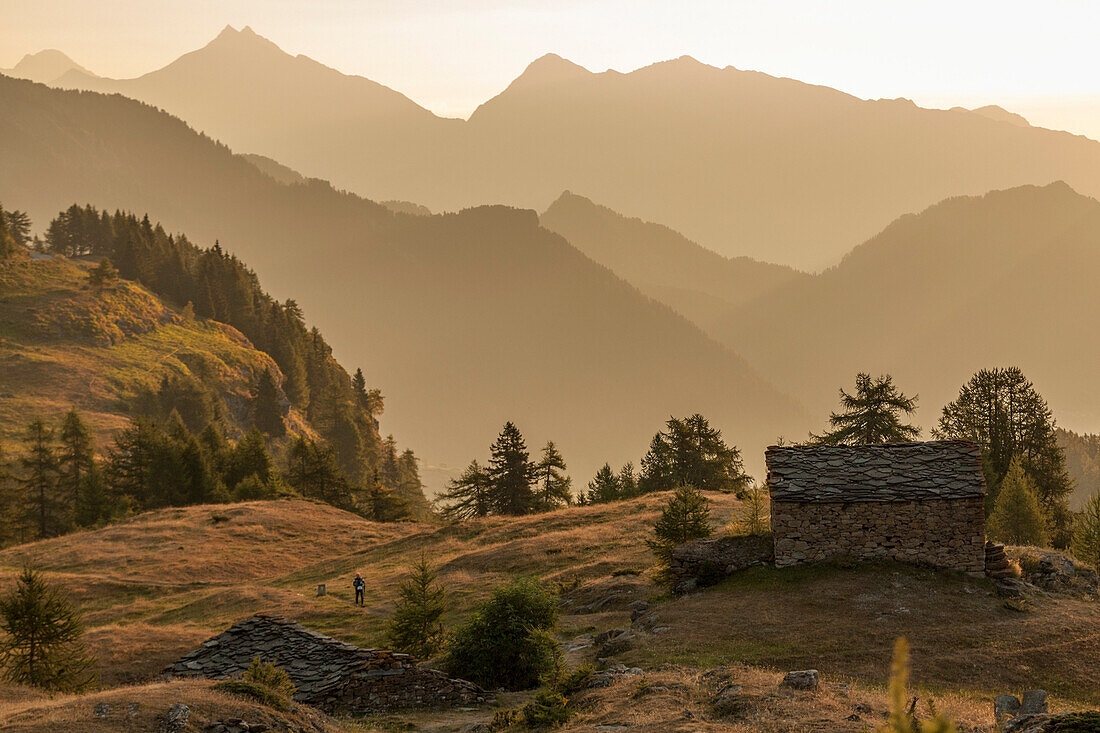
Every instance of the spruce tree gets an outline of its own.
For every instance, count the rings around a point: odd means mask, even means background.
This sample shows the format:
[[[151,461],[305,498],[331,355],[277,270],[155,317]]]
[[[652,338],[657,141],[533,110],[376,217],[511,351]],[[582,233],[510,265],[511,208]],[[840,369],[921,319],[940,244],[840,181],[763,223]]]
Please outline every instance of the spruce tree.
[[[89,283],[94,289],[98,290],[113,286],[119,282],[119,272],[113,265],[109,259],[105,258],[88,272],[88,279]]]
[[[920,436],[920,429],[902,421],[901,415],[910,416],[916,409],[916,397],[911,398],[900,392],[894,384],[889,374],[873,379],[868,373],[859,373],[856,378],[856,390],[854,394],[847,393],[842,387],[839,392],[843,411],[830,416],[831,430],[819,436],[811,436],[814,442],[827,445],[867,445],[905,442],[914,440]]]
[[[1089,564],[1095,569],[1100,570],[1100,491],[1092,495],[1085,504],[1075,521],[1071,548],[1074,555],[1082,561]]]
[[[28,452],[21,460],[24,475],[21,481],[27,509],[27,520],[35,528],[39,538],[57,535],[63,527],[63,506],[57,495],[57,459],[52,445],[53,433],[41,419],[34,419],[27,428],[24,437]]]
[[[536,510],[541,511],[548,511],[572,503],[571,480],[569,476],[565,474],[566,466],[564,459],[553,441],[548,441],[544,447],[539,462],[535,465],[536,483]]]
[[[114,502],[103,471],[98,465],[93,463],[82,477],[73,508],[73,522],[80,527],[91,527],[110,520],[115,513],[117,508]]]
[[[351,488],[338,467],[332,449],[304,437],[299,437],[290,448],[288,459],[287,482],[304,496],[317,499],[338,507],[347,509],[352,508]]]
[[[0,600],[0,630],[6,633],[0,643],[0,664],[4,666],[3,678],[9,682],[64,692],[75,692],[89,687],[94,682],[93,661],[86,653],[81,642],[83,627],[78,612],[59,590],[50,586],[38,572],[28,568],[19,575],[16,587]]]
[[[224,475],[224,481],[227,489],[233,490],[238,483],[249,477],[254,477],[259,484],[268,487],[272,486],[275,476],[274,467],[263,436],[259,429],[253,427],[233,448],[229,454]]]
[[[278,387],[270,371],[265,369],[260,374],[253,392],[252,402],[253,424],[263,433],[277,438],[285,435],[286,431]]]
[[[459,477],[450,480],[445,490],[436,499],[440,514],[447,520],[458,520],[475,517],[485,517],[493,511],[491,479],[487,471],[475,459],[470,463]]]
[[[438,583],[437,573],[429,563],[426,557],[421,557],[412,567],[410,577],[400,585],[400,596],[387,625],[387,637],[390,645],[397,651],[410,654],[422,659],[434,656],[442,647],[444,638],[443,616],[447,609],[445,589]]]
[[[534,467],[531,463],[523,437],[517,427],[510,420],[505,425],[491,448],[491,457],[489,467],[489,475],[492,483],[491,500],[496,512],[505,515],[521,515],[534,511],[536,504],[532,484],[534,476]]]
[[[639,493],[639,479],[635,471],[634,464],[628,461],[621,469],[618,475],[619,493],[621,498],[626,499],[636,497]]]
[[[1044,517],[1035,495],[1033,485],[1024,470],[1021,461],[1017,460],[1012,462],[1009,470],[1003,481],[993,510],[987,522],[988,535],[993,539],[1010,544],[1044,546],[1048,539]]]
[[[58,486],[62,497],[71,507],[75,506],[82,483],[94,464],[94,444],[90,431],[78,412],[74,408],[65,415],[60,432],[60,450],[58,454],[59,470]]]
[[[588,484],[588,489],[586,495],[587,504],[607,503],[622,498],[621,488],[619,478],[607,462],[598,470],[595,476]]]
[[[647,540],[647,544],[658,560],[659,566],[666,568],[670,565],[672,552],[675,547],[691,540],[710,536],[712,532],[709,521],[710,514],[709,501],[695,488],[688,486],[680,486],[669,500],[654,526],[654,537]]]
[[[423,491],[423,484],[420,478],[418,465],[419,460],[411,449],[404,449],[397,460],[397,481],[393,489],[395,497],[404,504],[408,513],[414,518],[422,521],[428,519],[430,514],[430,507]]]

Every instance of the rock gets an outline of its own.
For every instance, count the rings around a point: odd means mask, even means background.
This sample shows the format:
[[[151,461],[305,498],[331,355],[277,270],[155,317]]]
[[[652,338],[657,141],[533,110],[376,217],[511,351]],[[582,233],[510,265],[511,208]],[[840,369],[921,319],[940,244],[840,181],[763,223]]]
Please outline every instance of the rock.
[[[633,632],[627,632],[618,635],[602,644],[596,654],[597,658],[604,658],[620,654],[633,648],[636,636]]]
[[[1021,703],[1019,699],[1012,695],[1003,694],[995,697],[993,702],[995,722],[1000,726],[1003,726],[1010,720],[1019,715],[1021,707]]]
[[[1044,714],[1049,712],[1047,701],[1047,694],[1044,690],[1038,689],[1025,691],[1022,696],[1021,714]]]
[[[174,703],[162,720],[159,727],[160,733],[174,733],[185,730],[188,726],[188,722],[190,718],[191,712],[189,707],[180,703]]]
[[[792,671],[787,673],[781,682],[781,686],[787,687],[798,690],[816,690],[819,684],[819,675],[818,670],[810,670]]]
[[[650,604],[644,600],[636,600],[628,604],[631,610],[630,617],[632,623],[649,611]]]
[[[94,706],[93,713],[97,718],[106,718],[110,712],[110,707],[107,703],[99,702]]]
[[[621,628],[613,628],[601,632],[595,636],[594,641],[595,645],[601,645],[627,632],[626,630]]]

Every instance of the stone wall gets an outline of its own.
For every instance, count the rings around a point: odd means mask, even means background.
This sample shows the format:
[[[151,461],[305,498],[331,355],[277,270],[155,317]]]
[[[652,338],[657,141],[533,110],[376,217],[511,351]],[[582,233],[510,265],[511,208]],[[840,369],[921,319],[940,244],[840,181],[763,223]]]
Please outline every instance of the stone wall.
[[[773,541],[771,533],[766,535],[724,537],[700,539],[677,546],[672,552],[671,565],[674,592],[683,593],[712,584],[733,573],[753,566],[769,564],[773,561]]]
[[[913,501],[874,501],[846,503],[773,501],[771,505],[771,524],[774,540],[776,566],[781,567],[847,557],[860,560],[886,559],[953,569],[983,574],[985,565],[984,500],[980,497]]]
[[[448,677],[442,672],[419,665],[413,657],[383,649],[363,649],[305,628],[281,616],[258,614],[235,625],[175,662],[165,670],[165,675],[173,677],[198,676],[215,679],[239,677],[255,657],[276,664],[286,671],[296,686],[295,700],[314,706],[330,713],[363,714],[417,707],[444,707],[485,701],[484,692],[473,683]]]

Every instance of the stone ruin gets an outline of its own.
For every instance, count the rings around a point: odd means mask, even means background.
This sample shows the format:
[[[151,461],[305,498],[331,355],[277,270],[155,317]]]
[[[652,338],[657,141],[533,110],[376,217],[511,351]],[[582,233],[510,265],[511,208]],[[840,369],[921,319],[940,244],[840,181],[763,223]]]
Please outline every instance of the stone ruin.
[[[331,638],[278,615],[256,614],[209,640],[165,669],[164,674],[171,677],[239,678],[255,657],[284,669],[297,688],[294,699],[332,714],[360,715],[421,707],[447,707],[485,702],[485,692],[471,682],[450,678],[441,672],[418,664],[413,656],[380,649],[365,649]]]
[[[771,564],[774,559],[773,539],[771,533],[760,535],[730,536],[695,540],[675,547],[672,553],[670,566],[674,593],[685,593],[719,582],[722,578],[749,567]]]

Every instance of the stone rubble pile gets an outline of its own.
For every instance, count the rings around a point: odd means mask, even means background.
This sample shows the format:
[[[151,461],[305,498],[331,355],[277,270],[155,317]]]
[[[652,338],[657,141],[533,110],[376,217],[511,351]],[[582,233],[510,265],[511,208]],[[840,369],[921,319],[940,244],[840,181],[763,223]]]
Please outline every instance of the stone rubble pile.
[[[295,700],[332,713],[361,714],[415,707],[442,707],[484,702],[484,692],[471,682],[449,678],[441,672],[418,665],[413,657],[387,650],[359,648],[305,628],[280,616],[259,613],[209,640],[165,669],[164,674],[170,677],[198,676],[215,679],[239,678],[255,657],[280,666],[296,685]]]
[[[995,579],[1001,579],[1015,576],[1015,572],[1008,558],[1003,545],[987,540],[985,544],[985,572],[988,577]]]

